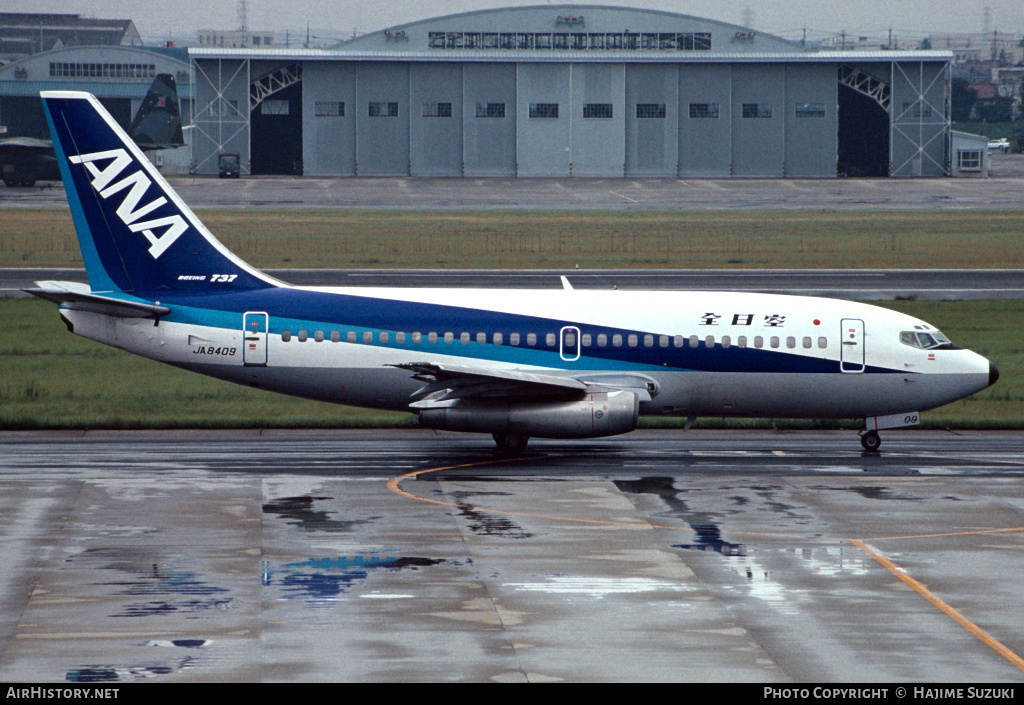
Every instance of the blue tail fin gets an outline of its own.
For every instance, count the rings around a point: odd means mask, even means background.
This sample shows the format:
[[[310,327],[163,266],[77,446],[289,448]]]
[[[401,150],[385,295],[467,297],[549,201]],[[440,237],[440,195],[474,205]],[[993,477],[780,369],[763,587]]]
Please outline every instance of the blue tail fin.
[[[206,293],[256,289],[277,286],[281,283],[242,262],[213,237],[93,95],[87,93],[57,91],[41,93],[91,288],[95,292],[129,292],[141,297],[172,291]]]

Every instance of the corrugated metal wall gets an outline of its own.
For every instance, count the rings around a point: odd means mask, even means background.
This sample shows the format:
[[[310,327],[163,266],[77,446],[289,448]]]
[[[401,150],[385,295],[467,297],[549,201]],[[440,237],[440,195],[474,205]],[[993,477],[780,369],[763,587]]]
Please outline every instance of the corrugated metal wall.
[[[835,177],[838,149],[838,64],[827,62],[710,62],[706,63],[580,62],[428,62],[307,60],[303,62],[302,147],[307,175],[553,176]],[[891,160],[894,175],[941,175],[946,168],[945,63],[914,61],[903,63],[879,62],[875,69],[890,69],[892,86]],[[200,173],[214,173],[216,160],[202,158],[209,151],[238,151],[247,159],[248,128],[226,124],[224,99],[246,106],[249,78],[244,61],[202,59],[196,84],[199,134],[195,146]]]

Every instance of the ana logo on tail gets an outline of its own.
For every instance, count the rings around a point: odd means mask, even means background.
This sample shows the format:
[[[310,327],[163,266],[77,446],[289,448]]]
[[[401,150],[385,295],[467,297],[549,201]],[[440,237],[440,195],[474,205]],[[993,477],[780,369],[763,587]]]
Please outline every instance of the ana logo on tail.
[[[84,164],[92,178],[91,185],[104,200],[117,193],[128,190],[116,211],[118,217],[133,232],[143,234],[150,243],[149,253],[154,259],[158,258],[189,228],[182,215],[177,214],[141,222],[137,221],[168,202],[163,195],[140,207],[140,203],[153,181],[140,169],[116,182],[112,183],[133,161],[124,148],[107,151],[68,157],[72,164]],[[102,170],[96,162],[109,162]],[[157,236],[154,231],[164,230]]]

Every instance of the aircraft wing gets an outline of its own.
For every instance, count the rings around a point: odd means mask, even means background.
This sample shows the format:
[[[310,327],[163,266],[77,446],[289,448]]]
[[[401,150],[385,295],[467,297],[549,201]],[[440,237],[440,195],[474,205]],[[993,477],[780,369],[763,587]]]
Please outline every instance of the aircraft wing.
[[[12,138],[0,139],[0,156],[20,157],[41,156],[49,155],[53,157],[54,151],[52,141],[39,139],[28,137],[10,137]]]
[[[91,293],[91,289],[85,284],[74,282],[45,281],[36,283],[39,288],[23,289],[27,293],[63,305],[75,310],[88,311],[121,318],[153,318],[157,320],[169,314],[171,309],[165,306],[115,299]]]
[[[520,398],[577,399],[588,393],[628,390],[637,394],[641,401],[650,401],[652,392],[656,392],[652,380],[644,376],[616,374],[608,375],[598,373],[582,378],[516,370],[480,368],[469,366],[443,365],[426,362],[388,365],[413,372],[413,378],[425,382],[425,386],[413,394],[414,402],[409,406],[414,409],[428,408],[445,401],[469,398]]]

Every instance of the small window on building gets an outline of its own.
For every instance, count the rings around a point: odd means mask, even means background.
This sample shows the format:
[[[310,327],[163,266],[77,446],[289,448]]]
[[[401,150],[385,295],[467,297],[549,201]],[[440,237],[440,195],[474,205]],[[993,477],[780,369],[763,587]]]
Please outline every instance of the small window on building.
[[[506,103],[476,103],[476,118],[505,118],[506,107]]]
[[[613,118],[613,104],[603,103],[590,103],[584,104],[583,111],[583,119],[609,119]]]
[[[795,118],[826,118],[825,105],[814,103],[797,103],[795,109]]]
[[[399,104],[396,102],[370,102],[368,108],[368,117],[399,117]]]
[[[448,102],[440,103],[422,103],[422,117],[427,118],[452,118],[452,103]]]
[[[345,103],[337,101],[315,101],[315,117],[345,117]]]
[[[920,118],[927,118],[932,117],[932,109],[930,105],[919,100],[912,103],[908,102],[903,103],[903,112],[901,117]]]
[[[646,103],[636,105],[636,117],[639,119],[662,119],[666,118],[666,104],[652,104]]]
[[[958,166],[960,171],[981,171],[982,167],[982,154],[980,150],[957,150]]]
[[[772,105],[769,103],[762,104],[754,103],[742,103],[742,118],[767,119],[772,117]]]
[[[689,103],[689,117],[693,119],[715,119],[719,118],[719,103]]]
[[[529,107],[529,118],[538,118],[557,119],[559,116],[559,103],[531,103]]]
[[[290,114],[290,102],[287,100],[273,100],[269,99],[263,101],[260,106],[260,111],[262,115],[274,115],[285,116]]]

